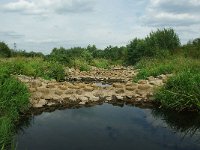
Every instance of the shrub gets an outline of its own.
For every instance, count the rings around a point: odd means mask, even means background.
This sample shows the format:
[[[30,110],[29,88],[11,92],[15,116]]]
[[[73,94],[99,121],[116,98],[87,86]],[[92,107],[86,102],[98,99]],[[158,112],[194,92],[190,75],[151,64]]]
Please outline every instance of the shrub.
[[[5,145],[3,147],[10,142],[13,134],[13,130],[15,121],[17,121],[20,112],[23,112],[28,109],[29,105],[29,93],[27,87],[19,81],[11,77],[2,78],[1,76],[0,80],[0,148],[2,147],[1,145]]]
[[[109,61],[105,59],[94,59],[93,61],[92,59],[91,65],[97,67],[97,68],[101,68],[108,69],[110,64],[109,65]]]
[[[3,42],[0,42],[0,57],[10,57],[11,55],[11,51],[7,45]]]
[[[184,71],[169,79],[165,85],[155,93],[155,97],[157,101],[161,103],[162,106],[168,108],[180,111],[187,110],[200,110],[200,72],[196,72],[196,73],[188,71]]]

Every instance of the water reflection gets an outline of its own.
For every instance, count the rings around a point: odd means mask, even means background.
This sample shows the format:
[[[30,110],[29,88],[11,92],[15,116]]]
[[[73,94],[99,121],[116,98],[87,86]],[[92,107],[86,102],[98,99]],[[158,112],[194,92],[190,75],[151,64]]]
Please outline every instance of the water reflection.
[[[137,150],[142,149],[151,149],[158,150],[162,149],[190,150],[195,150],[200,149],[199,140],[200,116],[197,114],[193,114],[189,113],[183,114],[157,109],[143,109],[131,106],[124,105],[124,107],[113,106],[108,104],[104,104],[92,107],[75,109],[58,110],[50,113],[46,112],[37,116],[28,118],[27,120],[22,121],[17,136],[17,149],[21,150],[26,149],[38,149],[36,150],[43,149],[68,149],[72,150],[85,149],[95,149],[99,150],[106,149],[113,150],[124,149],[129,150],[133,149]]]
[[[161,119],[165,122],[168,127],[174,130],[174,132],[177,132],[182,134],[183,136],[183,138],[187,136],[196,136],[200,139],[199,132],[200,134],[200,115],[199,113],[195,113],[189,112],[191,113],[185,112],[174,112],[161,109],[153,109],[151,113],[154,118]]]

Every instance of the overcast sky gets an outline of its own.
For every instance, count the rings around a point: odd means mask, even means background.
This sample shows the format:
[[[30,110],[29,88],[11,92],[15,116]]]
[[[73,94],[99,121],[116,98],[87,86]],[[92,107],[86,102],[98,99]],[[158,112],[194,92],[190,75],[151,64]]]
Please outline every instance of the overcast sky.
[[[103,48],[109,45],[117,46],[126,45],[131,40],[136,37],[142,38],[146,36],[149,32],[158,28],[170,27],[174,28],[180,37],[183,44],[190,39],[200,37],[200,0],[0,0],[0,41],[4,41],[13,49],[13,42],[17,43],[17,49],[25,49],[28,51],[40,51],[44,53],[49,53],[53,47],[58,47],[62,46],[67,48],[77,46],[81,46],[85,47],[89,44],[94,44],[99,48]]]

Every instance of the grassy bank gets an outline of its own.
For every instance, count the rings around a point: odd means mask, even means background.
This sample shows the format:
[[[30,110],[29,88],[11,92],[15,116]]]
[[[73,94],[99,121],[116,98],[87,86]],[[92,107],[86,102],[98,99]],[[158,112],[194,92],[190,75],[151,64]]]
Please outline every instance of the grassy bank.
[[[36,77],[42,77],[46,79],[55,79],[59,81],[64,79],[65,75],[63,66],[62,65],[55,62],[51,62],[45,61],[41,58],[31,58],[17,57],[19,58],[1,59],[0,62],[0,149],[7,149],[7,145],[10,145],[14,131],[15,124],[18,120],[20,116],[20,114],[29,109],[29,96],[30,96],[29,92],[27,88],[24,84],[19,81],[15,79],[13,75],[21,74]]]
[[[155,77],[161,74],[173,74],[173,76],[168,80],[164,86],[160,88],[155,91],[155,98],[158,103],[163,107],[179,111],[183,111],[187,110],[192,111],[199,111],[200,109],[200,61],[199,59],[195,59],[188,57],[186,58],[180,55],[173,55],[175,56],[170,56],[163,58],[143,59],[139,62],[136,64],[136,68],[140,69],[139,73],[138,74],[134,79],[134,81],[138,81],[140,79],[145,79],[150,76],[154,76]]]

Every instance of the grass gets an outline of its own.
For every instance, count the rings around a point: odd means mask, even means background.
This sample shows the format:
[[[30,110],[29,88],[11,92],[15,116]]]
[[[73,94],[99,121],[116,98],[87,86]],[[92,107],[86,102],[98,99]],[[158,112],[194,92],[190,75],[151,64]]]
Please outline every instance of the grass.
[[[38,77],[42,77],[46,79],[56,79],[57,81],[64,80],[65,76],[64,66],[56,62],[53,62],[45,61],[41,58],[31,58],[17,57],[19,58],[2,59],[0,63],[0,71],[2,72],[6,72],[6,74],[21,74],[29,76]]]
[[[30,95],[28,90],[26,86],[22,83],[13,77],[11,74],[15,75],[20,74],[36,77],[41,77],[47,79],[55,79],[58,81],[63,80],[65,76],[64,68],[62,65],[55,62],[50,62],[42,60],[44,59],[38,58],[31,58],[17,57],[19,58],[1,59],[0,60],[0,148],[1,150],[8,149],[8,145],[12,145],[12,138],[14,131],[15,124],[18,120],[20,116],[20,114],[28,110],[29,106],[29,97]]]
[[[29,108],[29,92],[26,86],[19,81],[11,77],[2,78],[2,76],[1,75],[0,84],[0,130],[0,149],[2,146],[2,149],[6,149],[7,144],[9,144],[12,139],[12,138],[14,127],[15,122],[18,120],[20,114]]]
[[[136,68],[140,69],[139,73],[137,75],[134,79],[134,81],[137,81],[141,79],[145,79],[150,76],[154,76],[155,77],[161,74],[165,74],[172,73],[173,75],[166,83],[164,86],[156,90],[154,94],[155,96],[156,101],[163,107],[179,111],[199,111],[200,109],[200,60],[196,59],[189,58],[182,57],[184,56],[174,55],[176,56],[172,56],[162,59],[157,58],[149,59],[144,59],[139,62],[136,66]]]

